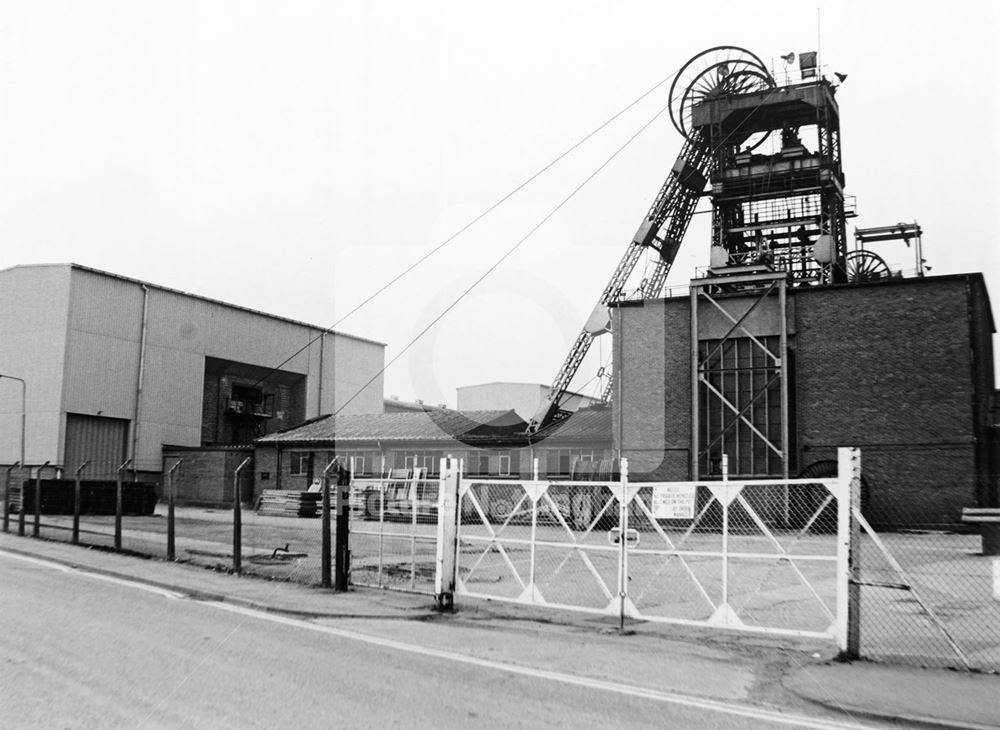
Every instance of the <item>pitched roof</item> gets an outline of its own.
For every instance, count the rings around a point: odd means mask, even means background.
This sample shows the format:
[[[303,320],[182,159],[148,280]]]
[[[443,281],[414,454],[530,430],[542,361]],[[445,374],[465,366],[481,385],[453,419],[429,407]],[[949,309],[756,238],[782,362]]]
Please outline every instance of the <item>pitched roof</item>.
[[[610,442],[612,438],[612,410],[606,406],[594,406],[580,409],[564,419],[553,423],[538,432],[532,440],[535,444],[544,439],[584,441],[604,440]]]
[[[434,409],[430,411],[322,416],[292,429],[263,437],[254,442],[259,445],[280,444],[313,444],[336,441],[390,442],[395,441],[431,441],[450,442],[455,440],[470,441],[493,440],[516,437],[524,432],[527,424],[512,410],[476,411],[459,411],[444,409]]]
[[[386,347],[385,343],[368,338],[339,331],[244,306],[231,303],[209,297],[106,271],[74,263],[64,263],[62,264],[22,264],[0,269],[0,274],[17,269],[60,268],[67,268],[135,284],[224,307],[245,312],[273,320],[284,322],[337,336],[381,346]]]

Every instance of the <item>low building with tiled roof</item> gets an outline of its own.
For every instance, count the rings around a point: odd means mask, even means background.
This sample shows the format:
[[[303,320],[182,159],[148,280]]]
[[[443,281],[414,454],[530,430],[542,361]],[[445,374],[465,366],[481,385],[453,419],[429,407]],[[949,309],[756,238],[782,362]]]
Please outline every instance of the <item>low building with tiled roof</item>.
[[[354,476],[367,477],[382,475],[393,469],[425,468],[428,474],[437,474],[440,459],[446,456],[462,459],[467,475],[515,478],[532,476],[537,458],[541,477],[568,477],[577,462],[597,462],[611,457],[611,411],[606,408],[585,409],[535,435],[528,435],[526,422],[512,410],[475,410],[461,411],[431,407],[425,411],[321,416],[297,427],[258,439],[255,443],[255,489],[305,489],[335,456],[350,466]]]
[[[449,456],[465,459],[478,470],[481,465],[490,473],[508,476],[519,474],[519,450],[525,443],[526,423],[513,411],[463,411],[435,408],[424,411],[322,416],[289,430],[267,436],[256,441],[255,475],[258,489],[300,489],[308,485],[336,455],[341,457],[357,476],[376,476],[395,468],[423,467],[430,474],[437,473],[440,459]]]

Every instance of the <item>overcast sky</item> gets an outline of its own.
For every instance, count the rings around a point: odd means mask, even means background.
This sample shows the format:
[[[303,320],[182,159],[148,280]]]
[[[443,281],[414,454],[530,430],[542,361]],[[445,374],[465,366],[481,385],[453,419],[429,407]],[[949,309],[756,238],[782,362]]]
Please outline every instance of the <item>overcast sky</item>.
[[[741,44],[780,69],[779,55],[819,49],[825,69],[850,75],[839,91],[847,193],[856,196],[859,227],[918,220],[932,274],[983,271],[996,305],[1000,298],[1000,256],[997,252],[1000,145],[1000,6],[992,2],[920,3],[823,2],[815,3],[724,2],[679,4],[663,2],[353,2],[63,2],[6,0],[0,7],[0,268],[27,263],[74,262],[325,326],[331,324],[380,286],[695,54],[714,45]],[[498,380],[550,382],[680,150],[681,139],[664,114],[387,373],[385,393],[455,405],[455,386]],[[438,313],[657,112],[666,101],[668,84],[337,329],[386,342],[391,359]],[[709,216],[700,215],[689,232],[667,284],[685,284],[708,259]],[[901,244],[881,252],[893,263],[912,269],[912,253]],[[580,386],[596,374],[596,357],[576,382]]]

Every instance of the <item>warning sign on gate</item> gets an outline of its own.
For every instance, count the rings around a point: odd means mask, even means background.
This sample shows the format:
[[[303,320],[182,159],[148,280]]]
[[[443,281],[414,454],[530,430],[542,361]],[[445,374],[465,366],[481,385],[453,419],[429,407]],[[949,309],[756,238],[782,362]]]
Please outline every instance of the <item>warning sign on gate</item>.
[[[695,485],[661,485],[653,488],[651,509],[655,519],[693,519],[695,503]]]

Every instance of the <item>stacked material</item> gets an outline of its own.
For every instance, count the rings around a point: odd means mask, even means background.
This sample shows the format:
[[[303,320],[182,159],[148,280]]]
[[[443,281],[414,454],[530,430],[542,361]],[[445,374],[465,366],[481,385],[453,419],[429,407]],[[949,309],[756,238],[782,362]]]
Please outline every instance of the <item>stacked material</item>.
[[[116,513],[117,487],[115,480],[82,480],[80,486],[80,513],[86,515],[112,515]],[[75,480],[42,479],[40,486],[40,513],[45,514],[55,514],[70,515],[74,512]],[[122,484],[122,512],[127,515],[153,515],[157,501],[155,485],[151,483],[127,482]],[[34,512],[36,480],[25,480],[21,486],[12,483],[9,497],[10,511],[17,512],[23,507],[26,513]]]
[[[316,492],[273,490],[264,490],[261,496],[257,513],[264,516],[305,517],[316,517],[318,513],[318,506],[322,495]]]

